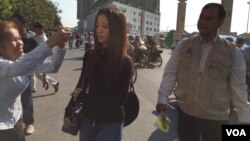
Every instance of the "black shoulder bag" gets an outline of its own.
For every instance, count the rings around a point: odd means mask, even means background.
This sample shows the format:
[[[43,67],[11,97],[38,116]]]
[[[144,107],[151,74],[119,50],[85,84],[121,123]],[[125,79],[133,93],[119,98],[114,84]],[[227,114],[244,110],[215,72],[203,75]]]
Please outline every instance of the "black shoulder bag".
[[[124,120],[124,127],[128,126],[129,125],[138,117],[140,106],[139,100],[136,94],[134,88],[133,83],[134,82],[130,81],[129,88],[128,96],[124,104],[125,119]]]
[[[82,88],[81,92],[78,95],[76,101],[74,101],[74,99],[73,95],[72,95],[68,104],[66,108],[65,109],[64,124],[63,122],[62,131],[63,131],[72,135],[77,135],[78,131],[79,131],[79,127],[81,120],[82,116],[83,102],[84,96],[86,95],[86,91],[88,86],[88,83],[87,86],[83,85]],[[85,81],[85,76],[84,74],[83,81]],[[84,84],[83,82],[82,84]]]
[[[87,54],[85,55],[87,55],[86,59],[83,60],[83,71],[85,71],[82,78],[81,83],[81,91],[78,95],[76,101],[74,101],[74,99],[73,95],[72,95],[68,104],[65,109],[64,120],[63,126],[62,127],[62,131],[72,135],[77,135],[79,130],[79,126],[81,121],[82,116],[83,102],[84,96],[86,95],[88,87],[89,84],[87,82],[85,70],[86,70],[86,65],[87,59],[89,55],[90,54],[86,52]]]
[[[73,96],[72,96],[66,108],[65,109],[65,113],[64,120],[62,128],[62,131],[68,133],[72,135],[77,135],[79,130],[79,127],[81,119],[81,111],[83,107],[83,106],[82,102],[78,101],[79,100],[75,101],[73,100]]]

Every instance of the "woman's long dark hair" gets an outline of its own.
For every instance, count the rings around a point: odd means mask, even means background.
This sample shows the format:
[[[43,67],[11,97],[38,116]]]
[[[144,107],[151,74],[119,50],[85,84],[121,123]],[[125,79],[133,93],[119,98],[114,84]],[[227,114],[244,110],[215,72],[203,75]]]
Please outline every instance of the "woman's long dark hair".
[[[123,13],[121,13],[119,9],[113,6],[112,6],[104,8],[100,9],[99,9],[98,13],[97,13],[95,21],[95,26],[99,15],[105,15],[107,18],[109,26],[109,33],[108,46],[105,48],[108,61],[108,65],[105,69],[105,83],[107,87],[111,87],[115,82],[118,78],[121,72],[122,68],[123,59],[127,56],[127,52],[126,31],[126,21],[125,17]],[[93,73],[96,65],[101,54],[103,49],[102,44],[99,43],[97,39],[96,29],[96,25],[94,28],[94,36],[95,46],[93,51],[91,54],[87,67],[87,75],[91,77],[91,76],[95,75]]]

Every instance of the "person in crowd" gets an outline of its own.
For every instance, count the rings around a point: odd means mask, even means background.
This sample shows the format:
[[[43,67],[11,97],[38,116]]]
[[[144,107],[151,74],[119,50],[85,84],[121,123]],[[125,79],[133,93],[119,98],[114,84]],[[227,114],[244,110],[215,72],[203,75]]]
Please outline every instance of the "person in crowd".
[[[83,61],[83,68],[76,89],[81,87],[83,85],[87,85],[88,94],[84,94],[83,117],[80,124],[80,141],[121,141],[123,129],[124,111],[123,105],[127,97],[130,79],[133,65],[131,58],[127,54],[126,22],[125,15],[114,6],[99,9],[95,20],[94,33],[95,47],[86,52]],[[78,93],[73,93],[74,98],[78,96]]]
[[[54,89],[55,93],[57,93],[59,89],[59,82],[55,79],[51,77],[45,73],[41,74],[43,73],[36,73],[36,77],[43,82],[43,87],[47,90],[49,87],[50,84]],[[33,26],[35,34],[35,39],[39,44],[47,40],[47,37],[44,30],[45,30],[44,25],[42,23],[38,22],[36,22]],[[34,81],[33,88],[33,90],[36,90],[36,81]],[[49,59],[51,58],[46,58]]]
[[[179,114],[177,131],[178,131],[180,141],[199,141],[200,137],[204,141],[220,141],[221,139],[222,124],[228,124],[228,120],[230,100],[231,98],[237,110],[238,119],[241,124],[250,124],[250,112],[249,103],[247,100],[247,89],[245,81],[246,71],[245,61],[242,52],[232,43],[227,41],[218,35],[218,30],[223,23],[226,15],[226,12],[222,4],[215,3],[208,3],[202,8],[197,25],[199,32],[199,34],[182,40],[178,43],[165,68],[164,72],[158,93],[158,101],[156,106],[157,112],[168,111],[169,97],[175,87],[178,100],[178,114]]]
[[[147,36],[147,40],[146,40],[145,44],[149,49],[153,48],[156,44],[152,36]]]
[[[237,38],[236,42],[235,42],[237,47],[241,49],[242,50],[243,50],[247,47],[249,46],[245,45],[245,40],[242,38]]]
[[[133,62],[135,58],[133,57],[135,57],[134,54],[135,56],[134,51],[134,47],[129,40],[129,38],[127,38],[127,44],[128,46],[127,51],[128,55],[132,58]]]
[[[160,47],[165,48],[166,47],[165,43],[165,39],[164,35],[160,35],[160,36],[159,40],[158,38]]]
[[[133,42],[133,46],[138,49],[141,45],[141,41],[139,36],[135,36],[135,38]]]
[[[246,79],[247,89],[248,95],[248,99],[250,102],[250,48],[248,47],[246,48],[245,48],[243,52],[246,63]]]
[[[87,41],[85,45],[85,51],[87,51],[92,48],[94,47],[94,37],[93,32],[89,32],[88,36],[87,37]]]
[[[147,36],[146,43],[145,41],[145,45],[147,48],[147,55],[150,56],[153,50],[157,44],[155,42],[152,36]]]
[[[34,82],[34,73],[30,72],[28,75],[29,80],[30,82],[28,86],[22,94],[21,97],[23,112],[23,122],[25,126],[25,134],[28,135],[32,134],[35,130],[34,125],[33,127],[34,119],[34,112],[33,105],[32,94],[33,90],[32,90]],[[24,44],[23,51],[24,49],[24,53],[27,53],[33,50],[38,44],[38,43],[34,38],[30,38],[28,34],[28,18],[23,15],[19,13],[14,13],[11,17],[11,21],[13,21],[17,25],[19,32],[19,33]]]
[[[76,34],[75,39],[75,45],[77,49],[81,46],[82,42],[81,36],[78,32],[78,34]]]
[[[0,141],[25,141],[24,130],[23,125],[21,95],[29,85],[28,73],[32,71],[33,72],[38,72],[42,73],[49,72],[57,72],[61,65],[63,61],[66,51],[65,47],[66,41],[70,39],[71,33],[68,29],[62,29],[58,30],[58,32],[45,42],[41,44],[33,50],[25,55],[23,49],[24,45],[19,32],[18,26],[14,22],[10,21],[1,21],[0,24],[0,88],[1,86],[0,93]],[[60,49],[56,53],[51,61],[52,62],[43,62],[46,58],[52,55],[52,50],[50,49],[56,45],[58,45]]]
[[[133,35],[129,35],[128,38],[129,43],[133,45],[134,40],[134,36]]]
[[[73,48],[73,44],[75,37],[73,34],[71,38],[69,41],[69,49],[72,49]]]

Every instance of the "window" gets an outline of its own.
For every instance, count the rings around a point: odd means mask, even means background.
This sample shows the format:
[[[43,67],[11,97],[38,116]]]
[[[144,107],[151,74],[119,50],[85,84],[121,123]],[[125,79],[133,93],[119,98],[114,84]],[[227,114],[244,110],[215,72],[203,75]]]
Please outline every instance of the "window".
[[[136,22],[136,18],[133,18],[133,22]]]
[[[121,7],[118,8],[124,13],[126,13],[126,9]]]

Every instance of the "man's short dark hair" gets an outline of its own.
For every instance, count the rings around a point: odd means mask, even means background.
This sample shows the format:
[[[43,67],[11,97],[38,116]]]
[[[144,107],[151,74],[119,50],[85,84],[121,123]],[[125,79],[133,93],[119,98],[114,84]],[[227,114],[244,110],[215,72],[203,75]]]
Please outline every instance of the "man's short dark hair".
[[[33,26],[35,28],[44,28],[43,24],[39,22],[35,22]]]
[[[238,39],[237,37],[236,43],[244,43],[246,41],[244,39],[239,37]]]
[[[19,19],[17,20],[19,21],[23,24],[28,24],[28,18],[25,16],[19,13],[14,13],[11,17],[11,19],[15,18]]]
[[[226,15],[226,11],[223,5],[222,5],[218,3],[209,3],[205,5],[202,9],[202,10],[205,9],[209,8],[213,6],[217,7],[218,9],[218,13],[219,19],[224,19]]]

